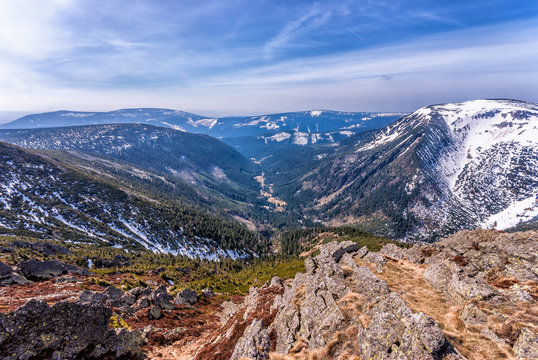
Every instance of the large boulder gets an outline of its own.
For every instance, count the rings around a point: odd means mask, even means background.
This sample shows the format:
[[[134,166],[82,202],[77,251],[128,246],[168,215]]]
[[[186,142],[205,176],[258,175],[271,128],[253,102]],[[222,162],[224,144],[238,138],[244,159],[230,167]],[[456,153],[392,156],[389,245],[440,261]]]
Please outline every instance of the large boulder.
[[[156,289],[148,296],[148,300],[153,304],[157,306],[163,310],[171,310],[175,307],[171,302],[175,299],[167,292],[166,287],[161,285]]]
[[[145,341],[139,332],[116,331],[109,329],[109,322],[112,312],[109,308],[70,302],[59,302],[50,307],[43,301],[32,300],[11,313],[0,315],[0,352],[5,360],[51,359],[77,359],[88,358],[97,359],[120,358],[138,358],[141,354],[140,345]]]
[[[185,305],[191,305],[195,304],[198,300],[198,296],[196,292],[190,289],[185,289],[179,292],[178,292],[176,296],[175,301],[176,304]]]
[[[361,358],[382,360],[397,359],[405,360],[424,359],[436,359],[443,358],[446,352],[452,351],[441,329],[433,320],[422,313],[414,313],[407,307],[402,299],[396,293],[392,293],[376,305],[372,312],[372,319],[368,326],[359,330],[358,341]]]
[[[17,264],[17,270],[24,275],[27,279],[39,281],[42,280],[46,280],[66,274],[70,274],[89,275],[89,272],[85,269],[56,260],[39,261],[34,259],[28,261],[24,261]]]

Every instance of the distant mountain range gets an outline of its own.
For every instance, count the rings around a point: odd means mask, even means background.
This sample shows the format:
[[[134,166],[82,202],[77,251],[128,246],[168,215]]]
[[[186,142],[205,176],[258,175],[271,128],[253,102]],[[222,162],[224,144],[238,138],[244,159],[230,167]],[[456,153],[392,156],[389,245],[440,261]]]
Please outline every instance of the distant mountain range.
[[[148,108],[139,108],[135,109],[124,109],[107,112],[94,112],[60,111],[38,114],[27,115],[11,122],[0,125],[0,129],[27,129],[74,126],[137,123],[171,128],[182,131],[207,134],[216,137],[235,137],[257,135],[283,131],[305,133],[326,133],[340,131],[345,131],[350,134],[367,130],[382,128],[405,114],[391,113],[346,112],[322,110],[284,113],[256,116],[234,116],[218,118],[212,118],[176,110]],[[299,136],[296,144],[305,144],[301,136]]]
[[[111,181],[125,191],[143,195],[149,202],[165,200],[193,211],[206,212],[220,221],[230,221],[248,234],[247,228],[269,235],[275,230],[320,224],[331,225],[351,224],[374,233],[396,239],[430,241],[459,230],[480,226],[501,229],[538,223],[538,105],[512,100],[477,100],[463,103],[427,106],[409,115],[313,111],[251,117],[231,117],[216,119],[166,109],[134,109],[103,113],[60,112],[26,116],[3,127],[27,127],[23,129],[0,130],[0,140],[23,147],[49,151],[39,155],[48,157],[64,168]],[[223,249],[237,247],[236,240],[215,241]],[[196,229],[214,234],[212,226]],[[0,193],[6,199],[9,191],[4,186]],[[23,200],[27,194],[19,190]]]

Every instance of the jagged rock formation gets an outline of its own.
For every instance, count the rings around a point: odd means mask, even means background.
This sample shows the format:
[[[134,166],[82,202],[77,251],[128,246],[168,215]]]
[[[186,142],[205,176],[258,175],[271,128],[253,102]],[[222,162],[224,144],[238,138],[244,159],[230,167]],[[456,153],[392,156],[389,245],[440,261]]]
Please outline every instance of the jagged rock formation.
[[[119,358],[138,358],[141,354],[140,345],[144,342],[140,331],[130,332],[123,329],[116,331],[109,329],[109,322],[112,312],[109,308],[102,306],[95,306],[69,302],[59,302],[50,307],[43,301],[32,300],[12,313],[0,315],[0,353],[3,359],[10,360],[43,359],[76,359],[89,358],[96,359]]]
[[[536,302],[538,298],[538,278],[536,265],[538,237],[535,232],[507,234],[494,231],[478,230],[461,232],[432,245],[416,245],[408,250],[389,243],[377,254],[350,242],[334,242],[321,246],[319,256],[305,259],[306,273],[301,273],[283,286],[277,278],[261,289],[252,289],[242,303],[232,302],[225,304],[220,329],[215,331],[212,340],[220,344],[231,343],[225,352],[214,352],[215,359],[361,359],[482,359],[486,358],[535,359],[538,317]],[[220,347],[213,344],[202,347],[198,354],[199,359]],[[263,293],[263,305],[259,302]]]
[[[319,256],[306,259],[306,273],[299,273],[291,283],[284,286],[278,278],[260,289],[251,289],[249,294],[241,304],[230,302],[224,306],[220,332],[216,331],[215,342],[226,342],[234,344],[229,353],[214,351],[219,348],[214,343],[203,348],[198,354],[199,359],[212,350],[216,359],[253,359],[304,359],[462,359],[452,347],[435,321],[424,314],[412,312],[399,295],[391,291],[385,282],[377,278],[367,266],[358,266],[353,257],[361,258],[358,254],[366,257],[368,251],[351,242],[332,243],[322,246]]]

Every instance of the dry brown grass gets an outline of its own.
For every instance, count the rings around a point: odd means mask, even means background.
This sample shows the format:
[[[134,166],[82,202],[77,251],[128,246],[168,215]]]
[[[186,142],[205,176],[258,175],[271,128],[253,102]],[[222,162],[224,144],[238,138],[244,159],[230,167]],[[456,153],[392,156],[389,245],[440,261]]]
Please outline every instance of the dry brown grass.
[[[300,284],[297,288],[295,293],[292,299],[292,304],[296,310],[300,309],[302,302],[305,298],[306,288],[304,284]]]
[[[364,307],[365,303],[363,299],[359,293],[350,292],[336,302],[345,319],[349,321],[357,318],[363,327],[367,327],[370,322],[369,316],[365,314],[365,310]]]
[[[422,312],[436,320],[453,346],[464,356],[469,360],[498,359],[514,359],[509,345],[498,344],[480,333],[485,326],[495,330],[498,336],[512,338],[517,334],[517,326],[501,325],[506,321],[501,318],[492,315],[497,312],[512,313],[511,317],[515,316],[516,309],[502,308],[492,308],[487,304],[478,302],[474,303],[488,315],[488,323],[484,325],[473,326],[468,329],[459,317],[459,312],[463,309],[464,305],[458,305],[447,300],[442,294],[431,287],[422,276],[425,266],[416,264],[403,260],[389,260],[384,268],[383,273],[376,275],[389,285],[390,290],[399,294],[412,311]],[[523,313],[515,323],[522,324]],[[528,308],[525,312],[532,311]]]
[[[306,340],[302,338],[298,339],[292,349],[289,350],[288,354],[282,355],[275,352],[270,353],[269,356],[270,360],[318,360],[337,359],[342,360],[346,359],[353,360],[360,360],[357,351],[357,340],[358,328],[355,326],[349,326],[347,329],[336,332],[329,341],[323,348],[310,350]]]

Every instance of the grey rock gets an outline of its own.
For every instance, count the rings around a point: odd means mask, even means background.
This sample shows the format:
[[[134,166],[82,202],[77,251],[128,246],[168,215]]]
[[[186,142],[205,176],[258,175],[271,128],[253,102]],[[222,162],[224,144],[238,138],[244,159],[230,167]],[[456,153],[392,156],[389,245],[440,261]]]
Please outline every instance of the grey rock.
[[[12,268],[8,265],[0,261],[0,286],[7,286],[15,284],[24,285],[28,284],[30,282],[26,278],[14,272]]]
[[[379,253],[373,252],[369,252],[362,258],[367,262],[375,264],[376,268],[376,272],[381,273],[386,263],[386,259],[381,255]]]
[[[124,303],[123,298],[122,300],[123,291],[113,286],[109,286],[103,293],[107,298],[107,304],[114,307],[120,307],[125,304]]]
[[[140,296],[146,296],[150,295],[152,291],[151,288],[147,287],[137,287],[125,292],[126,297],[127,296],[131,296],[135,298],[135,299],[139,297]]]
[[[160,319],[162,316],[162,311],[160,307],[156,305],[153,305],[150,310],[149,315],[148,315],[150,319]]]
[[[18,271],[28,279],[37,281],[50,279],[56,277],[67,274],[89,275],[89,272],[85,269],[80,268],[76,266],[67,264],[57,260],[38,261],[33,259],[32,260],[20,262],[17,266]]]
[[[484,300],[500,294],[485,282],[477,278],[472,278],[457,274],[453,274],[446,290],[449,296],[456,302],[462,304],[471,300]]]
[[[282,288],[284,286],[282,281],[278,276],[274,276],[271,280],[270,285],[270,287],[277,287]]]
[[[459,314],[459,317],[464,323],[467,327],[474,325],[479,325],[483,324],[487,322],[487,315],[482,311],[474,304],[470,303],[465,306]]]
[[[96,359],[119,358],[128,358],[135,359],[141,356],[140,345],[145,341],[140,332],[115,331],[108,329],[109,319],[112,314],[111,310],[102,306],[95,306],[69,302],[59,302],[50,307],[43,301],[32,300],[11,313],[0,315],[0,352],[5,360],[50,359],[72,359],[89,358]]]
[[[361,358],[382,360],[389,359],[435,359],[442,358],[446,352],[454,352],[449,346],[440,327],[432,319],[421,313],[413,313],[397,294],[391,293],[376,305],[372,312],[372,319],[368,326],[359,330],[358,341]]]
[[[160,307],[161,309],[166,310],[172,310],[174,307],[173,303],[172,305],[173,298],[172,296],[168,294],[165,286],[160,286],[152,292],[148,297],[148,300],[153,304]]]
[[[305,268],[307,272],[307,273],[312,274],[314,273],[317,266],[313,259],[309,257],[305,259]]]
[[[135,304],[137,300],[136,297],[135,297],[131,295],[125,294],[121,297],[122,303],[128,306],[131,306]]]
[[[263,320],[259,319],[254,319],[254,321],[246,328],[242,337],[237,342],[230,360],[234,360],[244,359],[261,360],[269,359],[270,341],[268,330],[264,328]]]
[[[139,308],[140,309],[149,307],[150,304],[148,299],[147,296],[141,296],[136,302],[134,305],[135,308]]]
[[[348,253],[356,252],[361,248],[358,244],[351,241],[343,241],[338,243],[337,244],[332,252],[332,255],[335,261],[335,262],[339,262],[343,254]]]
[[[450,280],[452,276],[452,272],[448,265],[444,262],[432,264],[424,271],[423,277],[431,286],[437,290],[444,292],[447,290]]]
[[[366,301],[370,302],[374,302],[378,299],[390,293],[389,287],[386,282],[376,277],[367,266],[359,266],[353,271],[352,279],[354,287],[354,291],[360,294]]]
[[[88,290],[84,290],[81,294],[77,302],[79,303],[93,305],[102,305],[106,303],[107,297],[105,294]]]
[[[65,275],[55,279],[54,282],[59,284],[62,283],[74,283],[80,281],[76,277],[67,275]]]
[[[198,297],[196,292],[190,289],[185,289],[176,294],[175,302],[176,304],[187,305],[191,305],[195,304],[198,300]]]
[[[481,332],[481,336],[482,335],[499,344],[504,344],[507,342],[506,341],[495,334],[490,328],[486,327],[484,327]]]
[[[359,249],[359,250],[356,254],[357,257],[362,258],[368,254],[369,253],[369,249],[365,246]]]
[[[538,334],[526,328],[523,328],[520,334],[513,347],[513,350],[515,357],[521,360],[526,359],[538,359]]]
[[[392,243],[391,243],[384,245],[382,249],[378,252],[381,254],[392,258],[399,259],[404,259],[405,257],[405,250],[402,248]]]

